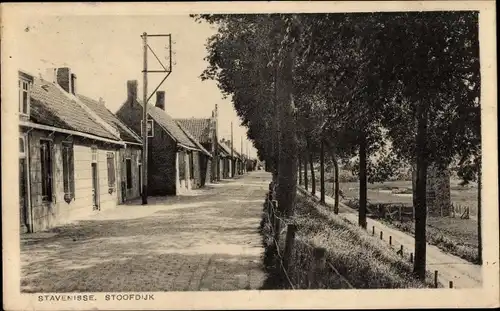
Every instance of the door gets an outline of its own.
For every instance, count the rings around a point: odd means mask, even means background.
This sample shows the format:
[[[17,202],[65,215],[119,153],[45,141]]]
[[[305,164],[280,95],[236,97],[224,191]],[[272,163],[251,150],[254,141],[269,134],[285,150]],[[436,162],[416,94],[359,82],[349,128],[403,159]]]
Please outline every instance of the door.
[[[139,194],[142,195],[142,166],[140,163],[138,166],[138,172],[139,176],[138,180],[139,184],[138,183]]]
[[[27,179],[26,158],[20,158],[19,167],[19,174],[20,182],[19,186],[20,210],[20,227],[21,233],[25,233],[28,231],[27,222],[27,213],[28,201],[27,194],[28,196],[27,189]]]
[[[93,163],[91,164],[92,176],[92,196],[93,206],[93,210],[99,210],[99,202],[98,183],[98,178],[97,163]]]

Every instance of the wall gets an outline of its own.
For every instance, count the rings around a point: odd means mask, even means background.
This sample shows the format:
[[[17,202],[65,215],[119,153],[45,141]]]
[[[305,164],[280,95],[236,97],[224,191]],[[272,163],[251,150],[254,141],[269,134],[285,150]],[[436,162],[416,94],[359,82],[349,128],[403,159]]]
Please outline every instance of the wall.
[[[148,195],[176,195],[176,142],[154,121],[154,137],[148,139]],[[117,112],[116,115],[128,126],[138,134],[140,135],[141,131],[141,123],[143,110],[141,105],[134,103],[128,99]]]
[[[120,203],[140,197],[141,192],[140,181],[141,177],[138,163],[142,161],[142,147],[138,145],[127,145],[127,147],[120,150],[119,158],[116,165],[119,167],[117,178],[119,195],[119,201]],[[132,188],[127,190],[126,179],[126,160],[128,157],[131,161],[132,167]]]
[[[93,213],[91,168],[92,158],[90,141],[79,137],[70,137],[56,133],[50,137],[49,132],[34,130],[30,132],[28,140],[30,168],[30,192],[33,229],[36,232],[69,222]],[[116,162],[119,145],[103,144],[95,142],[98,149],[98,173],[100,208],[103,210],[116,207],[118,200],[118,186],[115,182],[115,191],[109,193],[106,156],[106,152],[114,152]],[[52,162],[53,166],[53,197],[52,202],[43,202],[41,195],[41,179],[40,142],[41,138],[50,139],[53,144]],[[62,158],[62,141],[73,141],[75,193],[74,199],[68,203],[64,199],[63,171]],[[115,171],[117,166],[115,162]]]

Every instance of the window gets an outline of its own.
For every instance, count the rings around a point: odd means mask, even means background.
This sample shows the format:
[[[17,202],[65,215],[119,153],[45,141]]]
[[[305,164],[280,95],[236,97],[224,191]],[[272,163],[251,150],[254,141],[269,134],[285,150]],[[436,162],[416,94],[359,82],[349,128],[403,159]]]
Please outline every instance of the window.
[[[63,141],[62,148],[62,152],[63,174],[64,198],[67,203],[68,203],[75,198],[74,164],[73,149],[73,145],[70,143],[64,143]]]
[[[93,146],[91,148],[92,159],[92,163],[97,163],[97,155],[98,157],[97,151],[97,147]]]
[[[110,152],[108,153],[107,154],[107,160],[108,180],[108,186],[110,195],[114,190],[115,188],[115,182],[116,184],[115,177],[115,168],[114,153]]]
[[[25,138],[24,136],[20,136],[19,139],[20,148],[19,153],[20,151],[20,156],[21,158],[25,158],[26,154],[25,149]]]
[[[30,94],[30,82],[24,79],[19,78],[19,111],[20,113],[25,115],[29,115]]]
[[[127,189],[132,189],[133,186],[132,181],[132,162],[130,158],[129,158],[127,159],[126,160],[126,177]]]
[[[46,140],[40,140],[40,151],[41,173],[42,195],[42,200],[50,202],[52,201],[52,146],[50,141]]]

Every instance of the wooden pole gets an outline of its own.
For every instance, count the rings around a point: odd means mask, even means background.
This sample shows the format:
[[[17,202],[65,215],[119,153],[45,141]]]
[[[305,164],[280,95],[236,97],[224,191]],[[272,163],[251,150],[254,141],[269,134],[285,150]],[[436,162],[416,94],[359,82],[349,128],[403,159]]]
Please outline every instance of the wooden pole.
[[[143,42],[143,118],[142,131],[143,137],[142,164],[142,204],[145,205],[147,204],[148,178],[147,179],[148,163],[148,148],[147,117],[148,113],[147,110],[148,90],[147,69],[148,71],[147,60],[147,34],[145,31],[142,36]]]
[[[283,262],[284,270],[288,272],[290,261],[291,263],[291,257],[294,245],[295,236],[296,230],[296,225],[292,224],[288,224],[287,227],[287,231],[283,258]]]
[[[383,231],[380,231],[380,238],[382,241],[383,237]]]
[[[434,273],[434,284],[435,288],[438,288],[438,270],[435,270]]]
[[[375,226],[372,226],[372,235],[375,235]]]
[[[309,281],[308,288],[319,288],[321,282],[320,281],[319,277],[321,276],[321,272],[323,271],[326,264],[326,260],[325,257],[326,253],[326,249],[324,248],[314,248],[313,253],[313,261],[311,267],[309,271]]]
[[[389,236],[389,245],[393,246],[392,245],[392,236]]]

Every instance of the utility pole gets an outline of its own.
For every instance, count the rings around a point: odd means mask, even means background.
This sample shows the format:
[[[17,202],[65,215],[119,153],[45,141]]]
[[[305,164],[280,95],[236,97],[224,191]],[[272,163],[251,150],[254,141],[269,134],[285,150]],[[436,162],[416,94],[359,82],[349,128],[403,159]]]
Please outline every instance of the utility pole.
[[[147,68],[147,34],[145,31],[142,36],[143,40],[143,96],[143,122],[142,127],[143,137],[143,144],[142,161],[143,165],[142,172],[143,187],[142,192],[142,204],[145,205],[147,204],[147,193],[148,189],[147,184],[148,159],[147,155],[148,153],[148,144],[147,121],[147,97],[148,93]]]
[[[236,165],[234,165],[236,161],[234,161],[234,147],[233,130],[233,122],[231,122],[231,164],[232,162],[231,169],[232,167],[231,173],[231,177],[234,177],[235,173],[234,172],[235,168],[233,167]]]
[[[149,35],[144,31],[142,35],[143,43],[143,107],[142,130],[143,147],[142,154],[142,204],[147,205],[148,183],[148,117],[148,101],[155,93],[172,72],[172,43],[170,34],[155,34]],[[169,61],[168,69],[161,61],[148,43],[148,37],[168,37]],[[162,73],[166,74],[162,81],[158,85],[154,91],[148,96],[148,73]],[[161,70],[148,70],[148,49],[150,50],[162,68]]]
[[[215,154],[214,161],[216,162],[215,164],[215,168],[216,172],[214,172],[216,181],[220,181],[221,178],[220,173],[220,163],[218,147],[219,143],[218,136],[218,106],[219,105],[215,104],[215,113],[214,111],[215,119],[215,136],[214,140],[215,147],[214,145]]]

